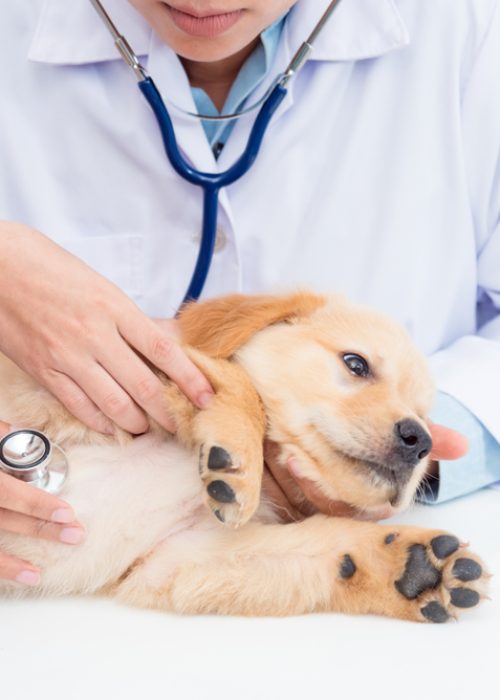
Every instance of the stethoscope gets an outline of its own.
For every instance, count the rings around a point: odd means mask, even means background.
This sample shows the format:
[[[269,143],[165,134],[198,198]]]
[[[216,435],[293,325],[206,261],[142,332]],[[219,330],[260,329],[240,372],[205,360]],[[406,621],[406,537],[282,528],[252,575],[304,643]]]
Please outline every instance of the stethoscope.
[[[332,0],[307,39],[300,47],[283,73],[279,75],[264,96],[254,104],[236,113],[217,116],[196,114],[182,110],[185,114],[204,120],[234,120],[260,107],[257,117],[251,130],[245,150],[232,167],[221,173],[208,173],[198,171],[191,166],[180,153],[171,119],[164,102],[154,82],[143,67],[127,41],[118,31],[99,0],[90,0],[113,37],[116,46],[126,64],[132,69],[138,81],[139,87],[154,113],[161,132],[166,153],[171,164],[178,174],[187,181],[202,188],[204,193],[202,234],[200,247],[193,275],[183,301],[197,300],[201,294],[209,271],[215,247],[217,227],[218,197],[221,188],[229,186],[240,178],[250,169],[258,154],[264,135],[272,117],[286,95],[288,82],[302,67],[307,60],[317,37],[341,0]],[[54,494],[60,493],[68,473],[68,461],[63,450],[40,431],[29,429],[13,430],[0,440],[0,470],[32,485]]]
[[[99,0],[90,0],[109,31],[122,58],[135,74],[139,87],[154,113],[162,135],[165,151],[172,166],[179,175],[189,182],[202,188],[204,193],[202,233],[200,247],[192,278],[182,303],[192,300],[197,300],[201,294],[209,271],[215,248],[217,229],[218,197],[221,189],[234,183],[248,171],[257,157],[264,135],[272,117],[286,95],[288,82],[302,67],[307,60],[317,37],[341,0],[333,0],[329,5],[307,39],[300,47],[283,73],[279,75],[264,96],[256,103],[236,113],[217,116],[196,114],[176,107],[186,114],[204,120],[223,121],[236,119],[260,106],[259,111],[249,137],[245,150],[236,162],[227,171],[216,173],[209,173],[198,171],[191,166],[180,153],[171,119],[164,102],[155,84],[142,65],[127,41],[119,32]]]
[[[13,430],[0,439],[0,470],[7,474],[53,494],[58,494],[62,489],[67,477],[69,468],[67,458],[61,447],[51,442],[43,432],[32,429]]]

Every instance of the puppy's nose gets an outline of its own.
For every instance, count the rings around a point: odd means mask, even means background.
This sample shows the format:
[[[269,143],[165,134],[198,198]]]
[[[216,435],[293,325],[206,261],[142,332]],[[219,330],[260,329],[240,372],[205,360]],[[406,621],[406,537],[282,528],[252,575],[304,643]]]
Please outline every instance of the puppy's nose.
[[[396,451],[404,463],[413,466],[430,453],[432,446],[432,441],[430,436],[425,429],[420,426],[417,422],[411,419],[405,419],[395,424]]]

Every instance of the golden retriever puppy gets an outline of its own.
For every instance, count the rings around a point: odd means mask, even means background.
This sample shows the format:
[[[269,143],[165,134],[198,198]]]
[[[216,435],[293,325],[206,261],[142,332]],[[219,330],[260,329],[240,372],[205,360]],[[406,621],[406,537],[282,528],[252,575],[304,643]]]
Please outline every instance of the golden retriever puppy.
[[[67,414],[59,403],[5,358],[0,363],[0,415],[15,425],[41,429],[66,450],[72,469],[62,494],[74,507],[88,534],[84,544],[76,547],[0,532],[0,549],[43,567],[38,595],[105,593],[133,604],[177,612],[276,615],[323,611],[379,614],[420,621],[443,622],[465,608],[474,607],[486,593],[487,576],[481,561],[449,533],[406,526],[390,526],[315,515],[299,523],[282,524],[280,511],[262,484],[264,437],[277,444],[283,466],[290,457],[298,458],[307,476],[330,497],[368,511],[390,504],[396,512],[410,505],[426,466],[432,443],[425,424],[434,392],[426,365],[405,331],[383,316],[339,298],[300,293],[282,297],[253,297],[236,295],[186,307],[180,320],[186,350],[217,391],[209,409],[198,410],[165,378],[165,398],[178,427],[176,440],[154,425],[149,434],[133,439],[122,433],[112,438],[93,433]],[[27,593],[18,583],[0,582],[1,593],[21,595]]]

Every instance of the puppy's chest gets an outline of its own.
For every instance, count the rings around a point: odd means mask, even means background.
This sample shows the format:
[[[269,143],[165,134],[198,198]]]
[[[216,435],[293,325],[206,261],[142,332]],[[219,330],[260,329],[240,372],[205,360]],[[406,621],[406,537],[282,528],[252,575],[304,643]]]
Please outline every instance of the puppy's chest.
[[[201,505],[201,490],[195,457],[174,442],[161,442],[150,436],[145,436],[124,447],[115,446],[97,447],[76,447],[68,450],[71,471],[67,487],[61,496],[72,504],[78,517],[87,528],[88,540],[103,539],[152,543],[163,538],[187,519]]]

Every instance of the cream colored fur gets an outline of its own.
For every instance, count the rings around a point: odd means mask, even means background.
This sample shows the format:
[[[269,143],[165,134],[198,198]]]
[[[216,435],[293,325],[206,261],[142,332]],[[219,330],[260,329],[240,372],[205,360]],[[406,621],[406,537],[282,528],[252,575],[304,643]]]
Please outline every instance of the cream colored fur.
[[[0,416],[15,425],[42,428],[67,451],[72,471],[61,496],[72,504],[88,535],[84,544],[74,547],[0,531],[0,549],[41,566],[44,574],[35,595],[106,593],[133,604],[180,612],[213,612],[235,614],[292,614],[322,610],[378,613],[422,621],[421,609],[426,600],[438,600],[448,608],[452,563],[429,558],[443,569],[443,586],[413,602],[398,594],[393,585],[404,569],[408,548],[413,542],[428,545],[435,532],[399,527],[397,543],[388,548],[384,539],[389,530],[380,525],[317,515],[301,523],[281,524],[279,511],[260,488],[262,472],[262,440],[265,434],[280,445],[283,464],[289,456],[298,456],[308,476],[329,496],[365,509],[392,502],[398,510],[409,506],[427,461],[418,465],[404,488],[399,491],[369,466],[388,453],[396,421],[409,417],[424,425],[434,391],[425,364],[405,332],[386,318],[340,299],[303,294],[280,298],[233,297],[188,309],[182,324],[188,352],[207,375],[218,393],[210,410],[198,412],[166,380],[166,395],[179,426],[179,443],[155,426],[150,434],[134,439],[120,432],[116,439],[94,434],[69,416],[54,398],[3,357],[0,363]],[[214,518],[205,487],[214,476],[206,470],[199,476],[199,451],[220,444],[237,457],[237,468],[228,476],[242,504],[225,508],[226,525]],[[356,352],[368,358],[374,374],[369,381],[350,375],[341,358],[343,352]],[[357,574],[347,581],[338,574],[346,552],[356,561]],[[18,584],[0,581],[0,593],[20,596],[33,593]],[[484,593],[484,579],[473,584]]]

